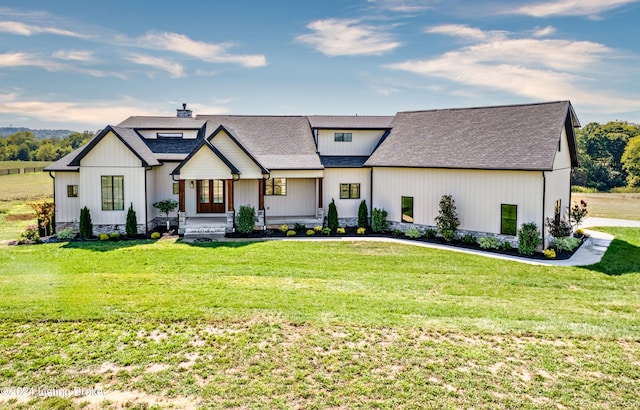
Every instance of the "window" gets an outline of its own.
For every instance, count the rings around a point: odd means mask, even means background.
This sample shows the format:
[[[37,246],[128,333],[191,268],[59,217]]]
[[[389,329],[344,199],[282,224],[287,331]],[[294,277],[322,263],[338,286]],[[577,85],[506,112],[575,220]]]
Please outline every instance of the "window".
[[[265,195],[270,196],[282,196],[286,195],[287,188],[286,183],[286,178],[271,178],[266,180],[265,185]]]
[[[517,233],[517,205],[503,204],[501,206],[501,224],[500,233],[504,235],[510,235],[515,236]]]
[[[340,133],[336,132],[335,134],[334,132],[334,141],[339,142],[351,142],[352,140],[352,133]]]
[[[158,132],[156,135],[158,139],[165,138],[176,138],[180,139],[183,138],[183,133],[181,132]]]
[[[179,195],[180,191],[179,187],[179,183],[174,182],[173,185],[173,194],[175,195]]]
[[[124,186],[123,182],[124,178],[123,176],[101,176],[102,200],[102,210],[124,210]]]
[[[340,199],[360,199],[360,183],[346,183],[344,184],[340,184]]]
[[[199,203],[209,204],[209,180],[201,180],[199,186],[199,191],[198,195],[199,199]]]
[[[216,204],[220,204],[224,203],[224,181],[219,179],[213,181],[213,203]]]
[[[403,196],[402,199],[402,219],[401,217],[402,222],[410,223],[414,223],[413,204],[413,197],[407,197]]]
[[[76,185],[67,185],[67,196],[70,197],[78,197],[78,186]]]

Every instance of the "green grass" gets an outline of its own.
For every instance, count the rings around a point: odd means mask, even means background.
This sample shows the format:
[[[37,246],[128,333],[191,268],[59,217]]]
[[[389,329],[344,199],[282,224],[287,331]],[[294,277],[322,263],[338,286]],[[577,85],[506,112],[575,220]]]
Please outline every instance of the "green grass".
[[[640,251],[640,230],[618,228],[607,230],[617,236],[602,264],[581,268],[534,266],[445,251],[390,244],[364,242],[266,242],[193,245],[171,241],[100,242],[4,247],[0,255],[0,387],[28,386],[104,388],[108,406],[217,407],[280,408],[300,407],[391,408],[440,407],[445,408],[638,407],[640,382]],[[80,406],[91,398],[33,398],[33,403],[16,398],[9,404],[15,408]]]

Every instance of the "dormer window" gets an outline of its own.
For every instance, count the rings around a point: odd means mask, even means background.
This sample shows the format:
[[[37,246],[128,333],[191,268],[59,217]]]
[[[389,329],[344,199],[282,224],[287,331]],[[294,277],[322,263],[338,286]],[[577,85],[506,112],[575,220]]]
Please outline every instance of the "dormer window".
[[[182,139],[183,137],[183,133],[181,132],[158,132],[156,135],[158,139]]]
[[[340,133],[336,132],[335,134],[334,132],[334,141],[337,142],[351,142],[352,140],[352,133]]]

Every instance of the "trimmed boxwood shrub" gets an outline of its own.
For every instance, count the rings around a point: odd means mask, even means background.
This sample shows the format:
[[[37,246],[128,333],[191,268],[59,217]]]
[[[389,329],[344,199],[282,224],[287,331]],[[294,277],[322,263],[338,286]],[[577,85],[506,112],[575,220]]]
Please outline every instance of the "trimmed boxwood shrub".
[[[332,199],[331,203],[330,203],[328,208],[327,225],[332,231],[338,228],[339,226],[337,207],[336,207],[334,199]]]
[[[255,220],[256,216],[254,207],[248,205],[244,205],[239,208],[238,223],[237,228],[240,233],[245,234],[250,234],[253,230],[255,224]]]
[[[132,237],[137,234],[137,218],[136,213],[133,208],[133,204],[131,203],[128,209],[126,218],[126,222],[125,231],[127,236]]]
[[[383,232],[387,230],[388,226],[387,215],[388,215],[387,211],[383,209],[373,208],[372,212],[372,216],[371,227],[374,232]]]
[[[362,227],[366,228],[369,226],[368,215],[368,208],[366,202],[366,200],[362,200],[360,203],[358,211],[358,227]]]
[[[534,222],[523,224],[518,232],[518,253],[525,255],[533,255],[535,251],[536,247],[542,243],[541,234]]]
[[[79,233],[81,238],[86,239],[93,237],[93,227],[90,212],[86,206],[81,209],[80,214],[79,229]]]
[[[152,232],[150,236],[152,240],[153,239],[159,239],[161,236],[162,235],[158,232]]]

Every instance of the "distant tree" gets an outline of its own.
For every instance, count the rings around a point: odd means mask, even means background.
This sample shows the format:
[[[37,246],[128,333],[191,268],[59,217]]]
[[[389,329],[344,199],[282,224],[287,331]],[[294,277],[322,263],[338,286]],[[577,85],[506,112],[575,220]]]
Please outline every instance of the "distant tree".
[[[627,174],[627,182],[630,187],[640,187],[640,136],[636,136],[629,141],[623,154],[622,159],[623,167]]]
[[[50,143],[45,143],[40,146],[36,152],[35,156],[35,160],[40,161],[53,161],[58,158],[58,154],[56,149],[54,145]]]

